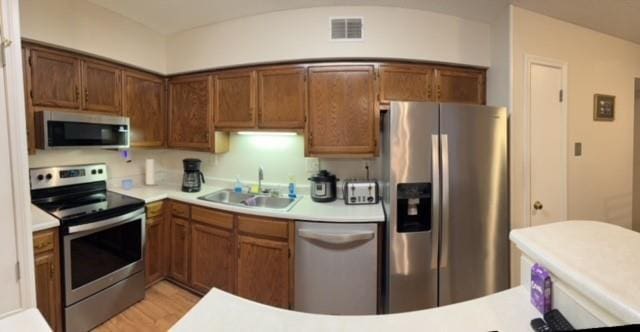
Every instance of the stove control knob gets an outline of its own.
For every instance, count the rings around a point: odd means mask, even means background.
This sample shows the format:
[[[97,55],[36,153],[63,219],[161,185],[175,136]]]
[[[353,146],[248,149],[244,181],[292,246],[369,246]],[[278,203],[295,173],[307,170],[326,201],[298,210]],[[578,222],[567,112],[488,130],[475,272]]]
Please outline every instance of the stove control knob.
[[[49,173],[46,175],[46,179],[49,180],[53,179],[52,178],[52,174],[50,173]]]
[[[94,168],[91,172],[92,175],[95,175],[97,172]]]
[[[41,174],[40,173],[37,177],[37,178],[38,181],[42,181],[44,178],[45,177]]]
[[[102,169],[98,169],[98,174],[103,174],[103,170]]]

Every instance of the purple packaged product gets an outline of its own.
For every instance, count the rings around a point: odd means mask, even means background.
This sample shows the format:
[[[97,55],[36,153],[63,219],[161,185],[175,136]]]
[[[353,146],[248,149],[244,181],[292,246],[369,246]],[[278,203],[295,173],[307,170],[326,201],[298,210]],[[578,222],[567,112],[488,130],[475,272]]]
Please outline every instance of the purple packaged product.
[[[551,310],[551,282],[550,273],[542,266],[536,263],[531,269],[531,302],[535,308],[543,314],[543,315]]]

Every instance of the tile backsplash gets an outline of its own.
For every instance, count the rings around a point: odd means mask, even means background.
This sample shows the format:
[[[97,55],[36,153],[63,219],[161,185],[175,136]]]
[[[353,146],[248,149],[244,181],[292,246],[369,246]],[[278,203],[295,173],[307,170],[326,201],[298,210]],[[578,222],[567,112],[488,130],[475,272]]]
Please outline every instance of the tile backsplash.
[[[207,178],[221,180],[234,181],[237,175],[243,183],[253,183],[257,181],[258,167],[262,166],[264,170],[264,184],[283,184],[289,182],[289,176],[294,176],[298,184],[306,186],[308,176],[318,171],[315,169],[307,171],[307,164],[313,164],[304,157],[304,139],[301,135],[291,136],[242,135],[230,134],[230,151],[223,154],[167,149],[129,149],[129,161],[126,160],[121,151],[86,149],[60,150],[45,151],[40,150],[29,158],[30,167],[39,167],[80,164],[103,162],[107,164],[111,185],[119,185],[121,179],[130,178],[138,185],[143,184],[145,159],[150,158],[155,159],[156,183],[168,182],[173,183],[179,182],[182,175],[182,158],[197,158],[202,160],[202,170]],[[319,159],[318,163],[321,169],[327,169],[342,179],[365,176],[365,165],[369,165],[372,177],[378,177],[377,159]]]

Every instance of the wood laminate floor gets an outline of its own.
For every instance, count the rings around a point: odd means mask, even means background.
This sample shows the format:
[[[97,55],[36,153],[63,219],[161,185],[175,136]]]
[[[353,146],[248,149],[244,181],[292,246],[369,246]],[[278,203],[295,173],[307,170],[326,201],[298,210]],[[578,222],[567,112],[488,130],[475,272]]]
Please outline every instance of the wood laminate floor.
[[[166,331],[175,323],[190,309],[196,304],[200,297],[173,284],[167,281],[162,281],[147,289],[144,299],[96,328],[92,331],[101,332],[137,332]]]

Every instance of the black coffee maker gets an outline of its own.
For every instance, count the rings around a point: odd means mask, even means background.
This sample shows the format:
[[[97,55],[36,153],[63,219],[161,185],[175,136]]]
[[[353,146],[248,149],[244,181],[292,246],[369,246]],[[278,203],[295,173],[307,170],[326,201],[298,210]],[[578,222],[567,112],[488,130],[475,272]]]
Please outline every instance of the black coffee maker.
[[[182,191],[185,192],[199,192],[201,189],[201,183],[205,183],[204,176],[200,170],[201,160],[197,159],[183,159],[184,172],[183,176]]]

